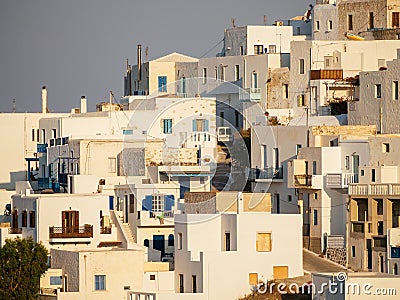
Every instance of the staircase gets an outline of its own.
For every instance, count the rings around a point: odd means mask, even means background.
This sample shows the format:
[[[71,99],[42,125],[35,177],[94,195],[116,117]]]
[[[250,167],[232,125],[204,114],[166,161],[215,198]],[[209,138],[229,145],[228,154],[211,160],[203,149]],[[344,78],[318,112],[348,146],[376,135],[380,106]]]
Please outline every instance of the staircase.
[[[124,223],[123,221],[123,217],[122,212],[118,211],[110,211],[112,220],[116,227],[117,227],[119,238],[126,241],[126,247],[129,249],[134,249],[137,245],[135,241],[135,239],[131,229],[129,225],[129,223]]]
[[[127,242],[130,243],[136,243],[134,236],[131,229],[129,225],[129,223],[122,223],[123,227],[124,234],[127,239]]]

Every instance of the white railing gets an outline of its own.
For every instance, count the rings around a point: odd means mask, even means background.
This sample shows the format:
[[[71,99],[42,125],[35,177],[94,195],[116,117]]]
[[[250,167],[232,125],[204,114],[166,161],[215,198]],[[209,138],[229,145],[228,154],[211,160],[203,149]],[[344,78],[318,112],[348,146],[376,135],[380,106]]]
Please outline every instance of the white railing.
[[[400,184],[350,184],[349,187],[349,192],[348,190],[349,195],[400,195]]]
[[[328,173],[326,177],[326,185],[327,187],[336,188],[347,188],[350,184],[357,183],[358,181],[358,174],[350,173]]]

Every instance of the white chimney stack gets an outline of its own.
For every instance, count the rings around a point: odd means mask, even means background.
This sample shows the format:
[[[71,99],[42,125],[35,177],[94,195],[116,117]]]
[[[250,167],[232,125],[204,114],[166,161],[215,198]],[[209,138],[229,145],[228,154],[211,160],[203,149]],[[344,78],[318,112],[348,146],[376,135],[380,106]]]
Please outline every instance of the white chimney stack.
[[[47,90],[46,86],[43,86],[42,89],[42,113],[44,113],[44,114],[48,112],[47,94]]]
[[[80,112],[81,113],[87,113],[87,101],[85,96],[81,96]]]

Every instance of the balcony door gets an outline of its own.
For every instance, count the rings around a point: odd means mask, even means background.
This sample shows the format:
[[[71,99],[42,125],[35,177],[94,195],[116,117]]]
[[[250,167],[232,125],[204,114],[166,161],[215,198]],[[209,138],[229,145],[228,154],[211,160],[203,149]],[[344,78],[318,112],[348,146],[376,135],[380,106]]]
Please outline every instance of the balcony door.
[[[69,231],[73,232],[75,228],[76,231],[79,227],[79,211],[63,211],[62,214],[62,224],[63,232]]]
[[[353,166],[354,180],[355,178],[354,182],[357,183],[358,183],[359,166],[359,155],[353,155]]]

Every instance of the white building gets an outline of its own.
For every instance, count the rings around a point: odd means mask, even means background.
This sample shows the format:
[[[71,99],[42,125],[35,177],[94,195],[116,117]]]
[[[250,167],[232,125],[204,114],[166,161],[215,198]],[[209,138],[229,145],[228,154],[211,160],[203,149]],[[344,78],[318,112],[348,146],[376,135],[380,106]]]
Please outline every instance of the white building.
[[[312,20],[313,27],[312,34],[312,40],[331,40],[333,41],[341,39],[338,35],[338,30],[339,24],[338,15],[337,0],[317,0],[312,12],[313,17]]]
[[[400,228],[390,228],[392,229],[388,229],[388,234],[387,239],[388,243],[387,247],[388,273],[391,274],[395,275],[399,275],[400,257]]]

